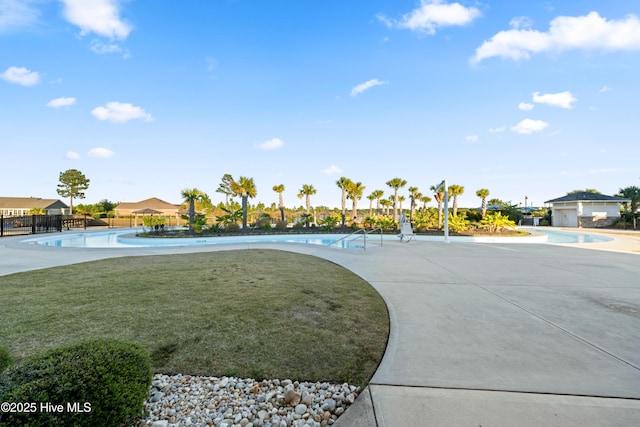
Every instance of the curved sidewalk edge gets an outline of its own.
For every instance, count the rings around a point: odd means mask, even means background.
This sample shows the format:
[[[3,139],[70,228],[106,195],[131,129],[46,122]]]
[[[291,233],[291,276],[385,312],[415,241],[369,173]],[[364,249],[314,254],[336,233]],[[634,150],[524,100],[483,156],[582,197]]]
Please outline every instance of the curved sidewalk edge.
[[[640,400],[605,398],[473,390],[443,389],[423,387],[411,387],[370,384],[361,394],[356,401],[337,421],[334,426],[341,427],[441,426],[452,427],[486,426],[499,427],[527,426],[566,427],[624,427],[637,426],[640,418]]]

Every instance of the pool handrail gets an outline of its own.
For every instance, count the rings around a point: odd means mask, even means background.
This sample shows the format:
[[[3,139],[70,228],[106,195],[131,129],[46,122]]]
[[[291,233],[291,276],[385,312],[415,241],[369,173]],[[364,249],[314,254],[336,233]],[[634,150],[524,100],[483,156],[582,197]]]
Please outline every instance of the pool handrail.
[[[362,236],[358,236],[352,240],[354,240],[358,238],[363,237],[364,244],[362,249],[366,251],[366,243],[367,235],[379,231],[380,233],[380,246],[384,245],[383,244],[383,229],[380,227],[368,231],[368,230],[364,229],[360,229],[353,232],[334,241],[329,245],[333,245],[336,243],[346,239],[357,234],[362,233]]]

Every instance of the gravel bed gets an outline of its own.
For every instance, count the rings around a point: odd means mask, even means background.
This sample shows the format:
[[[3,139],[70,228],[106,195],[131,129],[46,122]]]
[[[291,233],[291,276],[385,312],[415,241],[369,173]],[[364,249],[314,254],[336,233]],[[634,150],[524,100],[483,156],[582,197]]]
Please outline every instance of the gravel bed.
[[[232,377],[210,377],[183,375],[170,376],[157,374],[153,378],[148,398],[145,403],[146,417],[137,427],[217,426],[224,427],[295,427],[310,426],[321,427],[333,425],[340,415],[353,403],[360,392],[360,388],[347,384],[332,384],[324,382],[302,382],[287,380],[265,380],[243,379]]]

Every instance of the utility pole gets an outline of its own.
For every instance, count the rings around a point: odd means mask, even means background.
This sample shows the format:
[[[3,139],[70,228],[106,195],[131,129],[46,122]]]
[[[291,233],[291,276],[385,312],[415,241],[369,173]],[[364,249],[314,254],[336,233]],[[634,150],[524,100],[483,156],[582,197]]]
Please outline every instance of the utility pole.
[[[447,181],[445,178],[441,183],[435,186],[436,192],[439,188],[443,188],[444,192],[444,239],[445,243],[449,243],[449,232],[448,209],[448,194]]]

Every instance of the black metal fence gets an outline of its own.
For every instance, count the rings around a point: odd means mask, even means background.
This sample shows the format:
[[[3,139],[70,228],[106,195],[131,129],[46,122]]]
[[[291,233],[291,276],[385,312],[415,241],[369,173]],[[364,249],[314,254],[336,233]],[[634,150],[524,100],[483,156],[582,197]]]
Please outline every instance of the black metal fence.
[[[5,217],[0,214],[0,236],[21,235],[54,232],[58,232],[62,231],[64,224],[68,222],[65,215],[35,215],[15,216]]]

